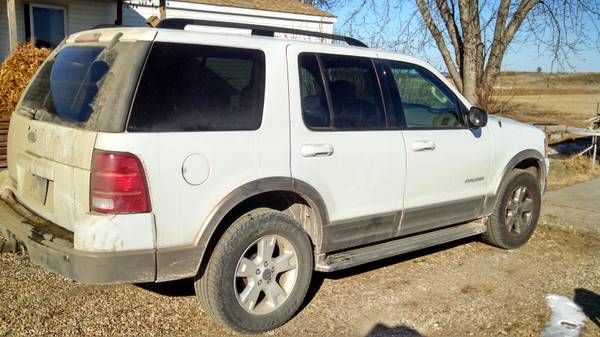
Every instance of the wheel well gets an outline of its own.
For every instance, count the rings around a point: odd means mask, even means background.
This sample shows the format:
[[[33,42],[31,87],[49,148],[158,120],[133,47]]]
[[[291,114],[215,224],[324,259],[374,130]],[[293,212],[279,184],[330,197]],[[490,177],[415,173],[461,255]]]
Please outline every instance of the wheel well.
[[[252,196],[244,200],[238,204],[227,213],[215,229],[208,242],[202,258],[199,275],[203,274],[206,265],[215,247],[222,236],[229,227],[238,219],[245,214],[260,208],[268,208],[279,211],[289,215],[297,221],[307,233],[314,247],[320,240],[321,221],[318,217],[318,212],[315,212],[313,208],[307,200],[297,193],[289,191],[269,191]]]
[[[540,164],[538,160],[534,158],[528,158],[519,162],[514,168],[515,169],[520,169],[528,171],[534,175],[539,181],[541,177],[541,169]]]

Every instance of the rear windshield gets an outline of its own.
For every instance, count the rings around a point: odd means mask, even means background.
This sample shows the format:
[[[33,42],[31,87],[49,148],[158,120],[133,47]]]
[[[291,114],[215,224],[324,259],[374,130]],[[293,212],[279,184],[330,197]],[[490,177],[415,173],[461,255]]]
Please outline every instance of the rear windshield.
[[[110,45],[73,45],[65,46],[43,64],[24,97],[19,110],[23,113],[33,115],[35,119],[75,127],[100,131],[123,131],[132,96],[142,64],[150,43],[134,42],[118,42]]]
[[[174,43],[156,42],[152,48],[139,85],[128,126],[128,131],[152,132],[257,130],[261,125],[264,100],[265,57],[263,52],[258,50]]]

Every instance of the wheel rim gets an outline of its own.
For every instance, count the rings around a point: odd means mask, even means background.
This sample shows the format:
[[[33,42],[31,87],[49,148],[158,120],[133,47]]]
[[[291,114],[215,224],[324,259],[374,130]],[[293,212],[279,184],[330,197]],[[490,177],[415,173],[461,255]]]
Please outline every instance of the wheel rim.
[[[534,209],[534,202],[532,192],[525,186],[517,186],[512,192],[510,198],[507,203],[505,213],[505,224],[507,227],[510,234],[521,234],[525,232],[527,228],[531,225],[531,221]]]
[[[281,306],[289,296],[295,285],[297,277],[298,263],[296,249],[288,240],[278,235],[268,235],[258,239],[248,246],[238,261],[234,278],[234,291],[239,304],[248,312],[255,315],[264,315],[272,312]]]

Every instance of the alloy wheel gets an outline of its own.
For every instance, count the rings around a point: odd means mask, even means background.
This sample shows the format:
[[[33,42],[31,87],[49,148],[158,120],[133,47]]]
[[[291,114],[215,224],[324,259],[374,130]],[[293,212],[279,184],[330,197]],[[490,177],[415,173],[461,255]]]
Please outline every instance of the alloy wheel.
[[[248,246],[240,258],[237,265],[234,278],[234,291],[239,304],[248,312],[255,315],[264,315],[272,312],[281,306],[289,296],[294,288],[296,282],[298,269],[298,260],[296,250],[288,240],[278,235],[268,235],[258,239]]]

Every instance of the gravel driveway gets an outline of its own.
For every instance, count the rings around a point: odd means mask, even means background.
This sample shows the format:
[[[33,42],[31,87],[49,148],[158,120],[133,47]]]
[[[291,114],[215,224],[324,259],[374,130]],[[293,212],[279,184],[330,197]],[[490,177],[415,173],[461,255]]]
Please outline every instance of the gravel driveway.
[[[528,245],[518,250],[506,251],[471,240],[467,240],[353,269],[315,277],[308,304],[293,320],[281,328],[266,334],[279,336],[539,336],[550,316],[543,297],[550,292],[565,295],[580,303],[589,318],[582,336],[600,336],[600,235],[579,233],[552,218],[543,217],[536,233]],[[0,254],[0,336],[71,335],[165,336],[172,335],[210,336],[235,335],[230,331],[209,320],[197,304],[190,280],[161,284],[98,286],[83,285],[52,274],[32,264],[27,257],[16,254]]]

